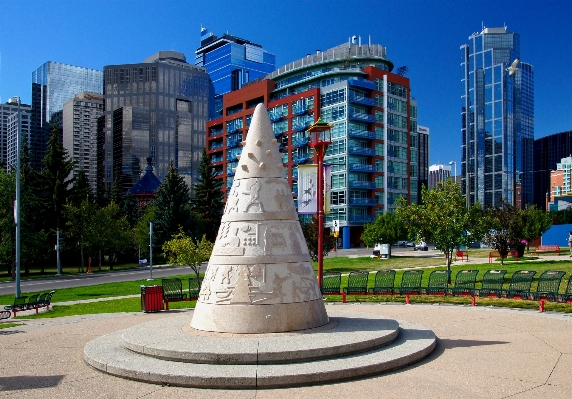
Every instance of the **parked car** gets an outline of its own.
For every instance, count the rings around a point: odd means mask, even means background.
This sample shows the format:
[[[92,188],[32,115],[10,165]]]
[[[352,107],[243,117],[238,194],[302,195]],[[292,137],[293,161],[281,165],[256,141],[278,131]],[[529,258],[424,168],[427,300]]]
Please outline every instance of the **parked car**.
[[[415,243],[411,241],[407,241],[405,244],[406,247],[415,247]]]
[[[414,250],[417,251],[428,251],[428,247],[424,241],[420,241],[416,246],[415,244]]]

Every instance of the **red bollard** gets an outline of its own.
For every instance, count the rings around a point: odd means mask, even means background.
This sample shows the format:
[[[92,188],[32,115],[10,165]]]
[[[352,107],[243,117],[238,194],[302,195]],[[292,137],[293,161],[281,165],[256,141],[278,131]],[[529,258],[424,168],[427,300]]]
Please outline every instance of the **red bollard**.
[[[408,294],[406,294],[406,304],[410,304],[410,295]]]
[[[471,296],[471,306],[476,306],[476,298],[473,294],[473,296]]]
[[[546,301],[545,297],[544,299],[543,297],[541,300],[540,298],[539,307],[539,312],[543,312],[545,311],[544,304]]]

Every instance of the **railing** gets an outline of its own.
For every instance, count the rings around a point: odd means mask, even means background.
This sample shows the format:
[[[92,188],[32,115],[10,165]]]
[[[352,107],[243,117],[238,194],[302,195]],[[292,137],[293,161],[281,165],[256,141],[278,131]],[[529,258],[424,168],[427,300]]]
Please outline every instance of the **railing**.
[[[219,129],[211,129],[209,135],[211,137],[221,135],[223,133],[223,129],[221,128]]]
[[[237,154],[229,153],[227,155],[227,161],[232,162],[238,161],[238,159]]]
[[[223,160],[223,156],[221,155],[215,155],[211,156],[211,163],[215,163],[222,162]]]
[[[375,133],[376,132],[357,130],[349,130],[348,135],[349,133],[349,137],[366,139],[370,139],[372,140],[376,138]]]
[[[360,164],[351,164],[349,167],[350,172],[351,171],[368,172],[376,172],[376,168],[374,165]]]
[[[350,93],[349,97],[349,102],[364,105],[371,106],[375,106],[376,104],[376,100],[371,98],[366,97],[362,95],[358,95]]]
[[[311,122],[310,121],[306,121],[306,122],[299,123],[301,122],[295,123],[293,123],[292,128],[296,131],[300,131],[304,130],[310,126],[311,124]]]
[[[227,168],[227,176],[235,176],[235,172],[234,171],[233,172],[231,168]]]
[[[308,106],[306,105],[302,105],[294,107],[292,109],[293,114],[300,115],[301,115],[307,112],[308,110]]]
[[[269,113],[270,120],[273,122],[275,122],[280,120],[284,117],[283,116],[277,113]]]
[[[241,141],[241,140],[229,138],[227,138],[227,147],[229,148],[233,148],[238,146]]]
[[[309,159],[308,155],[294,155],[293,158],[293,160],[295,163],[302,164],[308,161]]]
[[[227,134],[231,134],[236,132],[241,129],[241,127],[235,126],[230,126],[232,127],[227,127]]]
[[[356,146],[349,148],[349,154],[358,155],[374,156],[375,154],[375,150],[371,148]]]
[[[375,90],[377,87],[375,83],[375,82],[369,80],[358,78],[350,78],[349,80],[348,78],[348,83],[351,87],[352,86],[360,87],[372,90]]]
[[[349,218],[350,223],[370,223],[374,221],[375,220],[375,216],[367,215],[350,215]]]
[[[376,189],[376,184],[375,182],[361,181],[354,180],[349,182],[349,186],[350,188],[369,189]]]
[[[221,142],[212,142],[210,148],[212,150],[221,148],[225,145]]]
[[[349,119],[351,120],[355,120],[363,122],[368,122],[372,123],[376,122],[375,117],[376,116],[360,112],[350,112],[349,115]]]
[[[281,135],[285,133],[285,131],[277,131],[279,132],[274,131],[274,133],[275,137],[279,137]]]
[[[307,137],[297,137],[292,140],[292,144],[296,147],[302,147],[309,144],[309,138]]]
[[[376,205],[376,199],[374,198],[350,198],[350,202],[349,203],[350,205],[367,206],[372,206]]]

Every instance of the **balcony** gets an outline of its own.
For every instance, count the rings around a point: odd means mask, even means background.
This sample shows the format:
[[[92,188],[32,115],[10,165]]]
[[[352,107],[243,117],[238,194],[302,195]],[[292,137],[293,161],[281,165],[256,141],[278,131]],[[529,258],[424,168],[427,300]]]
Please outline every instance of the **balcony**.
[[[270,114],[269,112],[269,117],[272,122],[276,122],[282,119],[283,117],[283,116],[277,113],[275,113],[271,112]]]
[[[242,141],[236,138],[229,138],[231,137],[227,138],[227,147],[230,148],[234,148],[238,146],[240,143]]]
[[[292,140],[292,144],[296,147],[302,147],[308,145],[309,141],[309,137],[297,137]]]
[[[233,168],[227,168],[227,176],[235,176],[235,172],[231,169]]]
[[[350,112],[348,116],[350,120],[352,120],[362,122],[374,123],[376,122],[375,117],[376,116],[360,112]]]
[[[375,206],[376,204],[376,199],[374,198],[350,198],[350,202],[349,203],[350,205],[363,206]]]
[[[375,182],[363,181],[358,181],[354,180],[349,182],[349,188],[366,189],[376,189],[376,185]]]
[[[310,126],[311,126],[311,122],[309,121],[305,121],[307,122],[294,122],[292,126],[293,130],[298,131],[302,131],[306,129]]]
[[[371,223],[375,220],[375,216],[367,215],[350,215],[349,218],[349,222],[352,223]]]
[[[349,154],[353,155],[357,155],[374,156],[376,151],[372,148],[358,146],[354,146],[349,148]]]
[[[237,162],[238,160],[237,154],[233,153],[227,153],[227,161],[230,162]]]
[[[355,138],[366,139],[374,140],[376,138],[375,133],[375,132],[359,130],[349,130],[348,135],[349,133],[349,137]]]
[[[363,172],[376,172],[376,168],[375,165],[361,164],[352,164],[348,167],[350,171]]]
[[[222,134],[223,132],[222,126],[221,128],[211,128],[209,135],[211,137],[217,136]]]
[[[306,154],[302,154],[298,155],[294,155],[293,157],[293,161],[298,164],[302,164],[307,162],[309,159],[308,155]]]
[[[280,136],[286,132],[283,131],[274,131],[274,134],[277,139]]]
[[[308,106],[306,105],[301,105],[297,106],[294,106],[292,109],[293,114],[297,115],[301,115],[305,114],[308,110]]]
[[[213,150],[218,149],[223,147],[223,142],[212,142],[210,146],[210,149]]]
[[[357,78],[351,78],[347,80],[350,87],[351,86],[363,88],[371,90],[376,90],[377,86],[376,86],[375,82],[369,80]]]
[[[211,163],[216,163],[221,162],[223,161],[223,157],[222,154],[219,154],[211,156]]]
[[[350,93],[348,98],[350,103],[358,104],[368,106],[376,106],[376,102],[375,99],[369,98],[362,95],[354,94],[355,93]]]

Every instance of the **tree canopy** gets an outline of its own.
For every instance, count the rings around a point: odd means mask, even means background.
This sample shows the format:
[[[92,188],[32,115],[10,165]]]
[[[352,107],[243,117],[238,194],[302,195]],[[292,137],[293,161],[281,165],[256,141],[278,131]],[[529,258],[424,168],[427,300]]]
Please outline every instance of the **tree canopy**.
[[[400,240],[406,239],[408,235],[407,225],[394,213],[387,213],[385,214],[379,214],[373,223],[365,224],[363,233],[362,233],[361,238],[368,247],[372,247],[380,243],[386,243],[392,245],[396,244]]]

